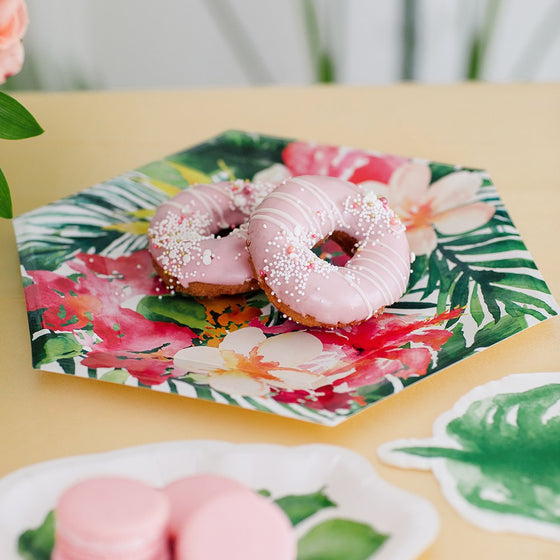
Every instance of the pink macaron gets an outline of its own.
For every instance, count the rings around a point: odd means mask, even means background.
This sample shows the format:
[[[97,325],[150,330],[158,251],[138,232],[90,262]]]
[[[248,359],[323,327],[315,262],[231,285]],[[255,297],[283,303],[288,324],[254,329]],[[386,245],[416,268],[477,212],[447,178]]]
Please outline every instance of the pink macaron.
[[[167,529],[170,513],[169,503],[163,493],[142,482],[128,478],[114,477],[99,477],[85,480],[76,484],[64,492],[55,509],[56,528],[55,545],[51,560],[155,560],[170,560]]]
[[[251,491],[231,491],[214,496],[189,514],[177,533],[175,548],[175,560],[295,560],[297,555],[297,543],[294,531],[289,520],[281,508],[269,500]]]
[[[181,478],[167,485],[163,490],[170,504],[170,514],[169,531],[172,538],[176,536],[181,525],[199,508],[207,502],[218,496],[234,491],[253,492],[248,487],[234,480],[223,476],[207,473],[202,473]]]

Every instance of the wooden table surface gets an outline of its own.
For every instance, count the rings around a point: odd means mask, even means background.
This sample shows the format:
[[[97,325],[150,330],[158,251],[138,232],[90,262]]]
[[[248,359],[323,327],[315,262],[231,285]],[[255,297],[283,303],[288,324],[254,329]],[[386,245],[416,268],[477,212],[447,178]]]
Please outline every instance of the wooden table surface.
[[[494,180],[507,208],[556,299],[560,299],[560,260],[558,256],[558,217],[560,203],[560,85],[492,85],[476,84],[433,86],[407,84],[387,87],[354,87],[332,86],[174,91],[47,93],[17,94],[47,131],[38,138],[1,144],[0,163],[11,185],[16,215],[78,191],[93,184],[202,141],[229,128],[375,150],[486,169]],[[433,421],[473,387],[512,373],[560,370],[560,320],[556,316],[398,393],[333,429],[212,403],[34,370],[31,366],[30,342],[14,235],[10,220],[0,220],[0,242],[3,264],[0,270],[0,476],[35,462],[71,455],[105,451],[138,444],[185,439],[215,439],[236,442],[263,442],[291,445],[319,442],[344,446],[365,456],[385,480],[431,500],[441,515],[441,530],[435,543],[421,556],[422,560],[527,558],[550,559],[560,557],[560,544],[523,536],[485,532],[462,519],[445,500],[434,476],[428,472],[401,470],[380,463],[375,452],[380,444],[396,438],[431,436]]]

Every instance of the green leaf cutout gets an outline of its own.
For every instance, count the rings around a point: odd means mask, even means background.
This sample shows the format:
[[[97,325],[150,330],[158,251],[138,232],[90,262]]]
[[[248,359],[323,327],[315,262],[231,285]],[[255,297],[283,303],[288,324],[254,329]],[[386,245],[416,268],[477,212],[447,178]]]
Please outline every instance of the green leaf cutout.
[[[13,213],[11,197],[9,187],[5,175],[0,168],[0,217],[9,219],[13,217]]]
[[[171,322],[180,325],[187,325],[193,329],[204,329],[207,325],[206,310],[204,306],[189,297],[183,296],[177,296],[165,295],[163,296],[147,296],[141,299],[137,307],[137,312],[149,320]]]
[[[9,139],[21,139],[36,136],[44,131],[28,110],[16,100],[5,93],[0,91],[0,138]]]
[[[30,529],[21,534],[18,540],[18,551],[21,557],[26,560],[50,560],[55,538],[55,521],[54,512],[50,511],[46,517],[43,523],[35,529]]]
[[[301,538],[298,544],[298,560],[367,560],[385,543],[389,536],[376,531],[368,525],[347,519],[330,519],[315,526]]]
[[[302,495],[291,495],[285,496],[276,500],[276,504],[282,508],[289,518],[292,524],[296,525],[302,521],[315,514],[323,509],[336,506],[325,493],[323,489],[313,493]]]
[[[558,409],[560,402],[560,384],[549,384],[518,393],[503,393],[473,402],[463,415],[452,420],[447,426],[447,434],[455,440],[459,447],[444,447],[436,445],[403,447],[393,450],[427,458],[446,459],[446,468],[455,480],[457,489],[461,496],[475,507],[501,514],[511,514],[560,525],[560,416]]]

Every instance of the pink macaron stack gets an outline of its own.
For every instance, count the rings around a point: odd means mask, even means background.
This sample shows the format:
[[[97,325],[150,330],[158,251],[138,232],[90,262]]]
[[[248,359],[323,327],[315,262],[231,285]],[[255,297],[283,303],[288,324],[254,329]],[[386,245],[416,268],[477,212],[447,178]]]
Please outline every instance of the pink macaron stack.
[[[293,529],[286,515],[278,506],[239,483],[224,477],[208,474],[203,474],[181,479],[167,486],[164,490],[171,504],[170,532],[176,560],[216,560],[221,559],[238,560],[295,560],[297,553],[297,547]]]
[[[178,479],[159,491],[142,482],[122,477],[105,477],[86,479],[69,488],[61,497],[56,508],[56,537],[52,560],[224,560],[294,560],[297,555],[297,545],[294,531],[288,518],[277,505],[238,482],[225,477],[211,474],[200,474]]]
[[[56,508],[56,529],[55,546],[51,560],[170,560],[167,536],[167,529],[170,515],[170,507],[167,499],[163,494],[150,486],[139,481],[118,477],[102,477],[85,480],[68,489],[62,496]]]

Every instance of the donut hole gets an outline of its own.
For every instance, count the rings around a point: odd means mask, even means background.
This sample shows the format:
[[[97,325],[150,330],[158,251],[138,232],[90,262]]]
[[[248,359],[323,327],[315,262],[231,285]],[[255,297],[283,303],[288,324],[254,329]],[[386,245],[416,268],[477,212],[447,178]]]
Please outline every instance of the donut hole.
[[[312,249],[315,254],[320,258],[328,262],[334,266],[344,267],[348,261],[353,255],[355,251],[355,240],[346,234],[339,232],[335,232],[330,236],[328,237]]]
[[[219,230],[214,234],[216,238],[223,238],[228,236],[235,228],[233,227],[226,227],[228,228],[223,228]]]

